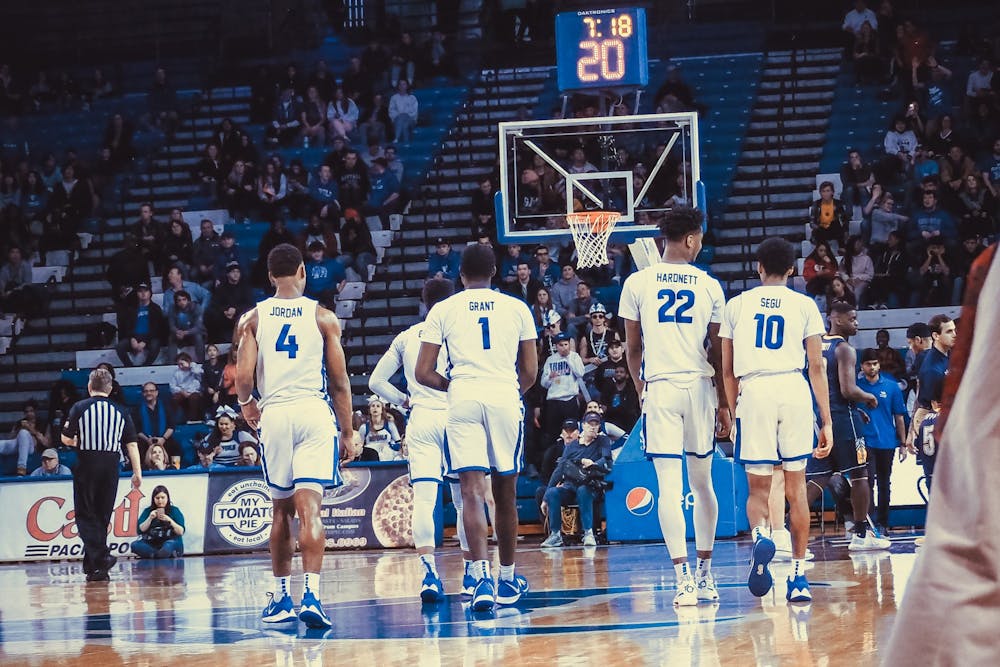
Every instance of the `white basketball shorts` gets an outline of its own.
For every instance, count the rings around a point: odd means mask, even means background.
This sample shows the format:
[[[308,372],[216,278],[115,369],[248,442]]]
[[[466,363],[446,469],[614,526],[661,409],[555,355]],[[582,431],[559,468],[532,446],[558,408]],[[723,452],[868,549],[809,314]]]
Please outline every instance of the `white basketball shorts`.
[[[800,372],[791,372],[778,375],[768,375],[741,379],[735,414],[736,419],[735,458],[741,464],[751,466],[781,465],[787,469],[804,469],[805,461],[812,455],[814,418],[812,397],[809,385]]]
[[[493,472],[501,475],[516,474],[521,471],[523,460],[523,435],[524,412],[518,391],[497,391],[496,385],[486,385],[480,390],[475,390],[466,382],[458,391],[450,390],[445,453],[447,471],[452,475],[467,471]]]
[[[418,405],[414,407],[410,414],[405,434],[411,483],[421,481],[442,482],[444,470],[444,449],[446,440],[447,410],[423,408]]]
[[[260,420],[260,438],[262,467],[265,479],[271,490],[273,498],[290,498],[297,487],[328,488],[342,484],[339,472],[339,431],[335,417],[327,403],[319,399],[301,399],[294,402],[266,405]]]
[[[647,383],[643,409],[641,437],[647,458],[682,458],[685,454],[701,458],[711,456],[714,450],[714,434],[718,399],[716,391],[710,378],[701,378],[685,386],[676,384],[668,380],[660,380]]]

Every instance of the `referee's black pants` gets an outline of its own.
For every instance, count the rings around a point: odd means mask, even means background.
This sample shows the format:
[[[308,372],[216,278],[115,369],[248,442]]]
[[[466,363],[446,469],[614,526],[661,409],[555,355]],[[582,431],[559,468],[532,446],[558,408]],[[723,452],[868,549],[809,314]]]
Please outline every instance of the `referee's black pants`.
[[[73,476],[75,519],[78,533],[84,545],[83,567],[86,573],[103,568],[107,563],[110,554],[107,544],[108,527],[114,508],[118,485],[120,455],[116,452],[103,452],[79,451],[78,464]]]

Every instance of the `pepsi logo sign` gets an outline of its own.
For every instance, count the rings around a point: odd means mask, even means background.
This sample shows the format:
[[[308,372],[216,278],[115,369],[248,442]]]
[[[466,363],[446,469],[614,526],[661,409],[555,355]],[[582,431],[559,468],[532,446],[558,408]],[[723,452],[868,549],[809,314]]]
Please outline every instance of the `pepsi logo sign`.
[[[655,504],[655,498],[650,490],[644,487],[639,486],[631,489],[627,494],[625,500],[626,507],[629,512],[636,516],[643,516],[651,512]]]

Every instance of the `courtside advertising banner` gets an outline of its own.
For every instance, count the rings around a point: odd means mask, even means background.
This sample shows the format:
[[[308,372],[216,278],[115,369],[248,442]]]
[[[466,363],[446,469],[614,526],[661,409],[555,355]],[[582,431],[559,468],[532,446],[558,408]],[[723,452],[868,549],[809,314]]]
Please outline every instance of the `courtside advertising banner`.
[[[72,482],[69,478],[60,480],[14,482],[0,485],[0,506],[3,515],[0,545],[0,561],[82,559],[83,546],[76,529]],[[208,475],[177,475],[144,476],[141,489],[132,489],[130,477],[119,478],[117,496],[109,527],[108,542],[111,553],[117,556],[129,556],[131,543],[137,539],[138,518],[143,509],[150,505],[152,489],[161,484],[167,488],[173,504],[181,510],[185,519],[184,548],[186,554],[201,554],[204,550],[204,511],[208,498]]]

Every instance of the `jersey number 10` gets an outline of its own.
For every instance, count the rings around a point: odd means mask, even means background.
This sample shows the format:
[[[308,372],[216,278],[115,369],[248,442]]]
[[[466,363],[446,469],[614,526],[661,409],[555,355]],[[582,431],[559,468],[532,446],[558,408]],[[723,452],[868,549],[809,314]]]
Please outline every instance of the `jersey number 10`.
[[[290,335],[290,326],[292,325],[285,323],[279,333],[275,347],[275,352],[287,352],[289,359],[295,359],[299,348],[297,344],[296,335]]]
[[[780,349],[783,344],[784,330],[785,322],[783,316],[779,315],[766,316],[759,312],[754,318],[757,324],[756,331],[755,348],[766,348],[772,350]]]

